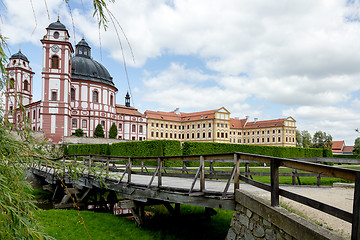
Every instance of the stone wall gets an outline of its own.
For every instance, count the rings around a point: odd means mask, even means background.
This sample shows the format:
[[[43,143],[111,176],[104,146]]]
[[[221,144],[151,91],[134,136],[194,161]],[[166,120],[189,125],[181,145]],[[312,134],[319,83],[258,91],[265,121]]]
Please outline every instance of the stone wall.
[[[235,198],[237,203],[236,212],[233,216],[231,221],[231,225],[227,235],[226,240],[256,240],[260,239],[273,240],[313,239],[313,240],[332,239],[343,239],[343,238],[307,220],[280,207],[271,207],[269,202],[238,190],[236,193]]]

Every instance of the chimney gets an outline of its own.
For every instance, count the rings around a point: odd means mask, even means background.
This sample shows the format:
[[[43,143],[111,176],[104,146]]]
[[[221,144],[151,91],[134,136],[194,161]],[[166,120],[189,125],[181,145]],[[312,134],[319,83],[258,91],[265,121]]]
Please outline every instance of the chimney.
[[[259,118],[254,118],[254,123],[256,123],[258,119]]]
[[[249,117],[250,116],[246,116],[246,120],[244,126],[245,127],[248,121]]]
[[[180,115],[179,108],[176,108],[174,111],[174,113],[178,115],[179,113]]]

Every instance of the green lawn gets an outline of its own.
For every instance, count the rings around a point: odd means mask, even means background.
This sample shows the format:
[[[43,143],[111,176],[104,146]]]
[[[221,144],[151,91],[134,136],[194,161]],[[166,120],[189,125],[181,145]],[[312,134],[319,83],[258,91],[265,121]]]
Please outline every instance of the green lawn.
[[[146,223],[143,227],[136,227],[135,223],[133,219],[124,218],[107,213],[97,213],[89,211],[63,210],[41,210],[38,214],[38,218],[44,232],[59,240],[72,239],[80,240],[85,239],[154,239],[178,240],[221,239],[225,239],[230,223],[231,218],[234,212],[232,211],[218,210],[218,214],[209,218],[203,214],[205,208],[183,205],[181,205],[181,215],[178,217],[174,217],[167,212],[164,207],[157,206],[146,209],[154,214],[152,217],[148,217]]]

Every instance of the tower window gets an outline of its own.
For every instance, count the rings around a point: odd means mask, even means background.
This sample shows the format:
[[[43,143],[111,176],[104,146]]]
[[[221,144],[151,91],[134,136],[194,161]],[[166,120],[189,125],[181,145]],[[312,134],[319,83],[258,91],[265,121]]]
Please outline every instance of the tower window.
[[[97,91],[93,91],[93,102],[96,102],[97,104],[98,100],[98,92]]]
[[[51,95],[51,99],[52,101],[56,101],[57,99],[57,92],[55,91],[53,91]]]
[[[143,126],[141,124],[139,127],[139,132],[142,133],[143,133]]]
[[[132,132],[136,132],[136,125],[132,125]]]
[[[122,131],[122,124],[120,122],[118,126],[119,129],[117,130]]]
[[[58,33],[60,32],[55,32],[53,35],[55,39],[58,39],[60,34]]]
[[[113,103],[113,95],[111,95],[110,98],[110,104],[112,107]]]
[[[75,89],[73,88],[71,88],[71,100],[74,101],[75,99]]]
[[[55,56],[52,57],[51,68],[56,69],[60,68],[59,67],[59,57],[55,55]]]
[[[72,127],[75,128],[77,127],[77,119],[72,119]]]
[[[87,120],[82,120],[82,128],[87,128]]]
[[[24,82],[24,90],[27,91],[28,91],[28,82],[26,79]]]

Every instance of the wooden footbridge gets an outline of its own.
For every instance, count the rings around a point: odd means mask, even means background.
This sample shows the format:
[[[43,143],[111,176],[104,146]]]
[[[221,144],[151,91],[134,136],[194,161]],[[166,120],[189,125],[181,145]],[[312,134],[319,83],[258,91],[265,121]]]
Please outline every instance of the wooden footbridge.
[[[54,160],[45,160],[31,167],[30,171],[42,180],[49,190],[54,191],[53,200],[57,203],[56,207],[82,207],[92,204],[112,208],[116,202],[121,207],[131,208],[138,225],[142,223],[144,214],[144,206],[149,205],[164,204],[171,213],[179,214],[180,204],[186,204],[206,207],[208,214],[214,213],[214,209],[236,210],[236,203],[234,194],[239,188],[241,181],[271,192],[271,206],[279,206],[279,195],[317,209],[348,222],[352,224],[352,239],[360,239],[360,171],[335,167],[304,161],[272,157],[243,153],[228,153],[222,154],[179,156],[145,157],[129,157],[86,155],[73,155]],[[281,175],[291,176],[294,180],[301,176],[332,177],[349,180],[355,182],[353,213],[347,212],[336,207],[279,188],[279,179]],[[248,164],[252,162],[264,163],[270,166],[270,174],[271,184],[265,184],[253,180],[251,175],[257,175],[249,171]],[[279,167],[284,167],[292,169],[291,173],[285,174],[279,174]],[[240,172],[240,164],[245,164],[245,172]],[[100,196],[106,190],[106,199]],[[297,173],[298,170],[311,173]],[[175,208],[170,204],[175,202]],[[119,201],[117,197],[124,199]]]

